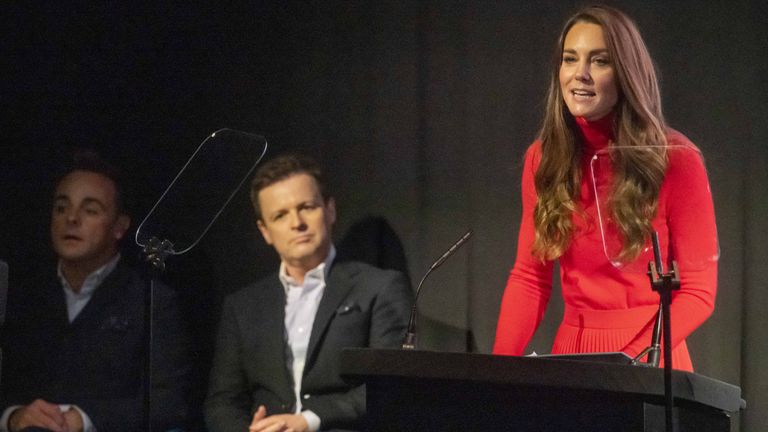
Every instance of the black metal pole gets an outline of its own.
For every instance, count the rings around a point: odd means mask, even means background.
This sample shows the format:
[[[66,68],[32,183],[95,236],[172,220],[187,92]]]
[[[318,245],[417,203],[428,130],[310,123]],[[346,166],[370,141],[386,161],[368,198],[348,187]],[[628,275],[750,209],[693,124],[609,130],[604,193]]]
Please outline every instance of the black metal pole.
[[[672,354],[670,306],[673,290],[679,289],[680,281],[676,262],[672,260],[670,272],[664,272],[658,237],[658,233],[654,231],[651,236],[654,255],[654,261],[649,263],[649,273],[652,289],[660,295],[660,308],[663,333],[664,385],[665,407],[665,428],[667,432],[674,432],[673,419],[673,413],[674,399],[672,385]],[[654,332],[654,341],[658,341],[658,318]]]
[[[173,245],[170,241],[166,240],[161,241],[155,237],[152,237],[143,248],[144,258],[150,265],[149,270],[146,274],[149,279],[149,283],[145,291],[144,306],[146,356],[144,360],[143,401],[143,412],[145,424],[148,432],[152,432],[151,402],[152,398],[152,363],[153,329],[154,289],[156,279],[165,268],[165,261],[168,255],[173,254]]]
[[[153,320],[153,305],[154,277],[150,277],[148,285],[145,290],[144,303],[144,321],[145,344],[146,354],[144,358],[143,391],[143,411],[144,421],[148,431],[152,432],[151,411],[152,366],[152,350],[153,328],[152,324]]]
[[[672,370],[672,356],[670,314],[671,292],[671,278],[667,275],[663,276],[664,285],[667,285],[660,294],[662,296],[663,322],[664,377],[665,395],[665,423],[667,432],[673,432],[673,401],[672,378],[671,374]]]

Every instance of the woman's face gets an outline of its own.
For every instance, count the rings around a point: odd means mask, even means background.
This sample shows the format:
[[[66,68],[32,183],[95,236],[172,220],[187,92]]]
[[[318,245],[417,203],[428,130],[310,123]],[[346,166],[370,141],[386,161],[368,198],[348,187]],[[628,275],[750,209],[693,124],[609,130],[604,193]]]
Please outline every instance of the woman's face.
[[[601,26],[596,24],[584,22],[578,22],[572,26],[566,35],[563,45],[563,53],[560,66],[559,75],[561,89],[565,103],[572,115],[590,120],[600,119],[612,111],[618,100],[618,91],[613,63],[608,51]]]

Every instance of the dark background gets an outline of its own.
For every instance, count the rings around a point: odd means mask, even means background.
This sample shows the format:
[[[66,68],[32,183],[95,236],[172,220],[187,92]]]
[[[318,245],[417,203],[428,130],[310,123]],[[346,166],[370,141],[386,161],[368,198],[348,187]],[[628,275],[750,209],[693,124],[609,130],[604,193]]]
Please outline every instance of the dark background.
[[[431,1],[413,2],[224,2],[207,5],[132,5],[125,2],[5,2],[2,6],[2,92],[0,184],[0,258],[9,262],[12,281],[34,272],[50,270],[48,219],[53,177],[75,147],[89,147],[104,153],[130,174],[136,217],[141,219],[199,143],[213,131],[225,127],[263,134],[271,144],[268,156],[289,149],[306,151],[320,159],[330,174],[339,209],[338,238],[363,216],[384,216],[401,240],[414,284],[435,258],[471,226],[475,237],[429,279],[420,299],[422,349],[490,352],[502,290],[514,256],[520,213],[519,182],[523,151],[535,137],[539,125],[551,53],[562,21],[583,3],[547,0],[519,2]],[[635,18],[658,65],[667,121],[694,141],[705,154],[717,213],[721,255],[717,306],[713,317],[688,339],[698,373],[741,386],[749,407],[741,416],[742,431],[758,431],[768,423],[768,376],[765,367],[768,296],[764,240],[768,229],[767,85],[768,9],[765,1],[612,2]],[[201,389],[211,348],[218,304],[225,294],[276,268],[278,258],[261,242],[253,222],[246,191],[241,191],[201,243],[186,256],[170,258],[168,278],[180,289],[198,341]],[[547,353],[563,306],[557,295],[529,349]],[[130,246],[125,255],[136,257],[138,250]]]

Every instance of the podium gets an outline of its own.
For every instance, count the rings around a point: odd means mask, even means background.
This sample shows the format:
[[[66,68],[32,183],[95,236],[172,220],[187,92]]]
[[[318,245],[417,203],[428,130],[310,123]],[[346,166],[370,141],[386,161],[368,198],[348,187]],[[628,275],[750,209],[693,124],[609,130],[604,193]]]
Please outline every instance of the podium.
[[[341,361],[342,372],[349,379],[366,384],[367,400],[366,431],[476,431],[484,430],[533,431],[616,431],[639,432],[664,431],[664,382],[662,369],[597,361],[571,360],[540,357],[514,357],[480,354],[370,349],[347,349],[342,352]],[[672,382],[675,399],[674,416],[675,430],[681,432],[731,432],[732,417],[743,405],[739,387],[693,373],[673,371]]]

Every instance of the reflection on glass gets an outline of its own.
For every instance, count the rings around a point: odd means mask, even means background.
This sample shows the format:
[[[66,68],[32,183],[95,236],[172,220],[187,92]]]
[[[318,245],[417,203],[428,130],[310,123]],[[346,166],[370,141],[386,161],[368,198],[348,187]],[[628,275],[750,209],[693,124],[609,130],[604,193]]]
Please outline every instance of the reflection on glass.
[[[661,146],[614,146],[600,150],[591,158],[589,166],[591,181],[592,193],[594,197],[603,250],[606,258],[614,267],[627,272],[648,272],[648,262],[655,260],[650,237],[646,238],[645,243],[638,257],[628,260],[622,258],[622,236],[614,218],[609,199],[613,185],[614,162],[618,156],[618,150],[625,152],[637,152],[658,153],[659,149],[663,149],[669,162],[667,175],[686,175],[692,160],[699,161],[702,156],[695,147],[681,145]],[[660,194],[669,194],[669,199],[660,199],[656,215],[653,219],[653,228],[659,235],[661,253],[665,270],[674,259],[681,271],[701,271],[719,260],[719,245],[713,219],[705,217],[699,219],[677,220],[673,208],[680,196],[674,196],[675,191],[665,190],[663,185]],[[700,201],[701,208],[689,213],[711,211],[711,194],[707,184],[706,190],[690,192],[692,196],[710,197]],[[683,205],[691,205],[687,202]]]
[[[264,137],[257,135],[230,129],[221,129],[208,136],[198,147],[146,216],[137,229],[135,240],[140,247],[160,247],[169,254],[178,255],[185,253],[195,246],[209,229],[266,153],[267,143]]]

